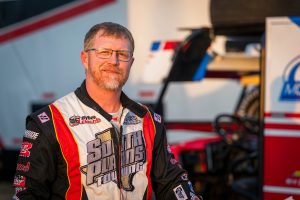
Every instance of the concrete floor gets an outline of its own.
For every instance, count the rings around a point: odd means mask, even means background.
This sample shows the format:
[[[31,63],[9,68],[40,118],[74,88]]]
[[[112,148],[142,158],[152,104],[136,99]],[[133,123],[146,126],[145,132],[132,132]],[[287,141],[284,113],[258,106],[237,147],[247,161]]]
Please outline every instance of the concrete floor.
[[[5,181],[1,181],[0,184],[0,200],[11,200],[13,195],[14,195],[14,191],[12,185],[12,183],[10,182]]]

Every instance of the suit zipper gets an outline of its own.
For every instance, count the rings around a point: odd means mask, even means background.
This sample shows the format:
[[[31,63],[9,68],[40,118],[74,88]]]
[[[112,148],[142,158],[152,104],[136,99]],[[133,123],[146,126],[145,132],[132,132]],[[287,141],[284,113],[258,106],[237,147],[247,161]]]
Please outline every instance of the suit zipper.
[[[119,168],[119,178],[118,176],[120,187],[120,195],[121,193],[120,197],[121,197],[120,199],[122,200],[123,199],[122,188],[121,173],[121,152],[122,136],[122,126],[120,126],[120,134],[119,132],[120,136],[119,134],[120,138],[119,136],[118,150],[119,158],[118,156],[119,160],[118,158]]]
[[[118,178],[117,176],[118,183],[120,187],[120,200],[121,200],[125,199],[123,197],[122,190],[121,173],[121,153],[122,137],[122,128],[121,121],[123,113],[124,108],[122,108],[121,114],[118,120],[118,124],[120,125],[120,128],[116,127],[115,128],[118,145],[117,146],[118,150],[117,151],[118,154],[117,159],[118,157],[117,161],[118,165],[117,170],[118,168],[118,174],[117,172]]]

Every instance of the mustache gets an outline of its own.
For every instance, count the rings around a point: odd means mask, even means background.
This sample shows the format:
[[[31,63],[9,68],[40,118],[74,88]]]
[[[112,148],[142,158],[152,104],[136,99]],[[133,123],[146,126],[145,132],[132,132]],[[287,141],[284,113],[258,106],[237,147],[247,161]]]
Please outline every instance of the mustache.
[[[113,65],[103,65],[105,66],[100,66],[100,70],[103,71],[109,71],[115,73],[121,74],[121,70],[117,67]]]

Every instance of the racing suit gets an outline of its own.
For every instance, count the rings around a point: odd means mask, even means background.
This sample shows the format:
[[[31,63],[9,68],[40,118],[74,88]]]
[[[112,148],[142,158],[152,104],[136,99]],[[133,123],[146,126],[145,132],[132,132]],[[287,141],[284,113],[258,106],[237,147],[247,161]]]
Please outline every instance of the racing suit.
[[[197,199],[201,198],[195,194],[186,173],[174,158],[167,143],[165,130],[161,116],[151,111],[146,107],[131,100],[123,92],[121,95],[122,113],[119,119],[120,127],[113,126],[112,116],[104,111],[87,93],[84,81],[80,88],[44,108],[28,116],[26,120],[26,129],[17,165],[16,173],[13,184],[16,192],[15,199],[66,199],[75,200],[80,199],[123,200],[131,200],[152,199],[153,191],[157,199]]]

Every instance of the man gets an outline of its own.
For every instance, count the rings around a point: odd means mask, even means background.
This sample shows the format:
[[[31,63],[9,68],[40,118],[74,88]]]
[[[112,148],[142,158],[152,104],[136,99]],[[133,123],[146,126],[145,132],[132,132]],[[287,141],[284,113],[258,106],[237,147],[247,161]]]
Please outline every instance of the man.
[[[85,69],[86,79],[77,90],[60,99],[27,117],[26,124],[27,129],[25,132],[18,162],[14,185],[16,192],[15,197],[21,199],[93,199],[110,200],[125,199],[132,200],[151,199],[153,190],[157,199],[200,199],[195,194],[185,172],[174,158],[167,144],[165,131],[161,117],[144,106],[129,99],[121,90],[128,78],[131,66],[133,62],[134,41],[130,32],[122,25],[106,22],[92,27],[85,36],[84,49],[81,53],[81,59]]]

